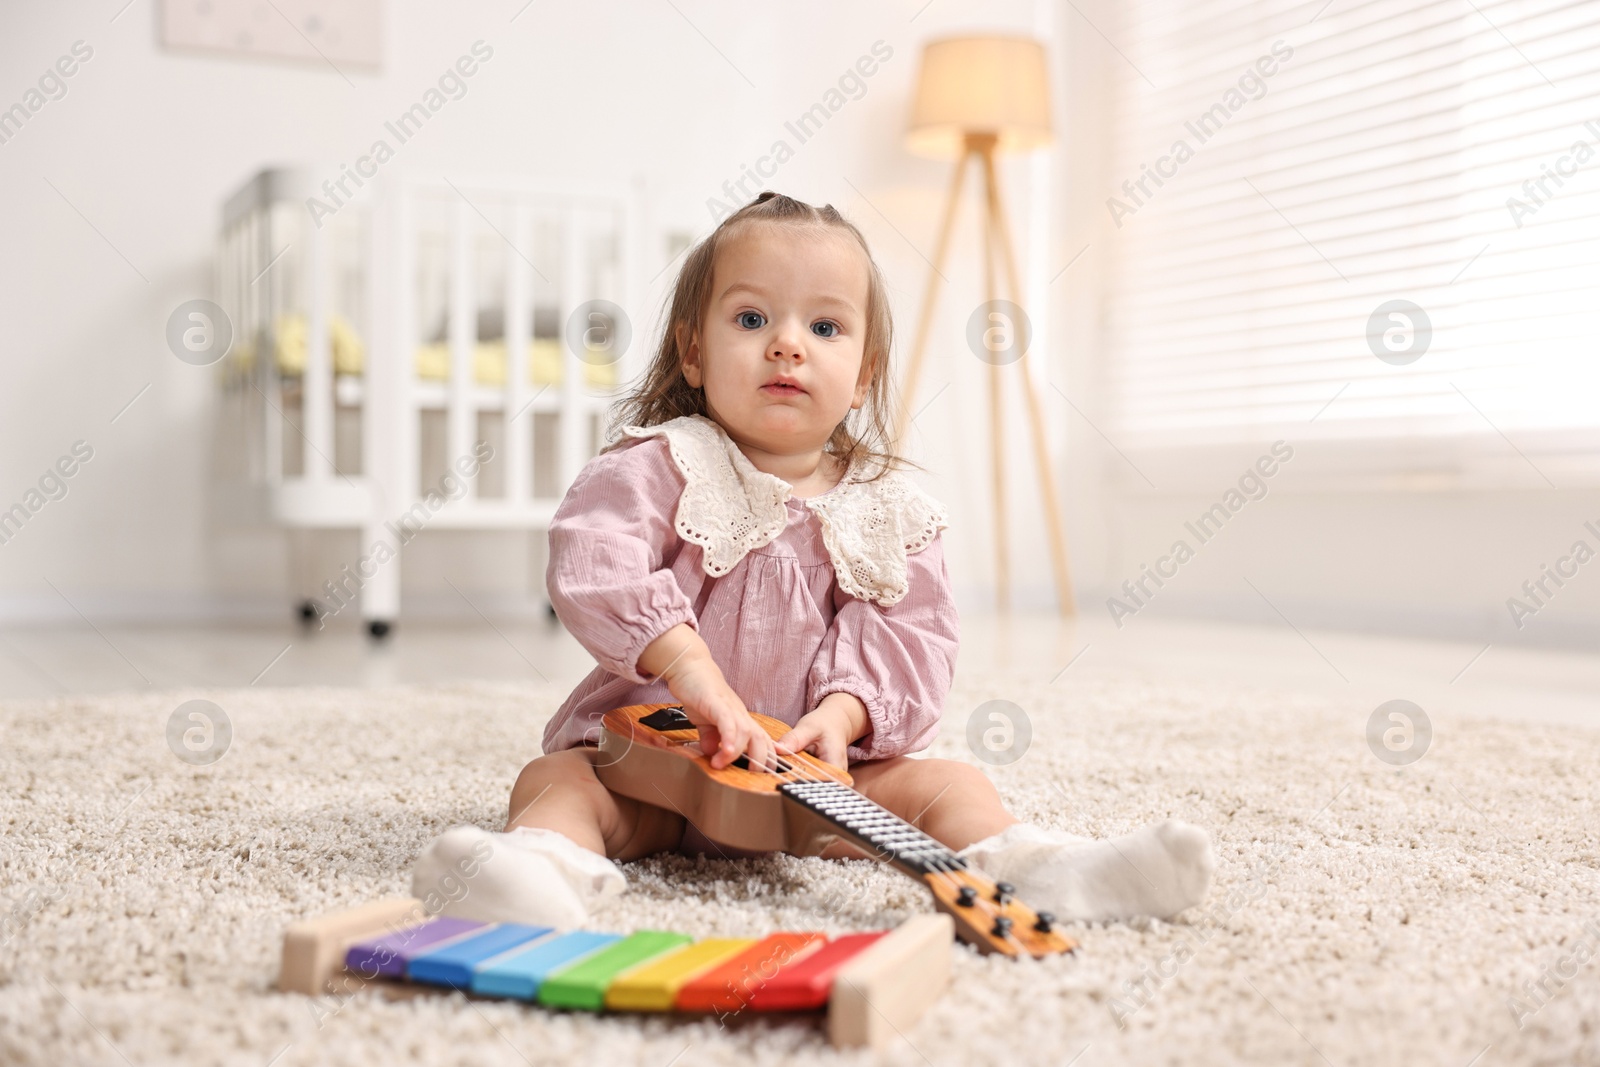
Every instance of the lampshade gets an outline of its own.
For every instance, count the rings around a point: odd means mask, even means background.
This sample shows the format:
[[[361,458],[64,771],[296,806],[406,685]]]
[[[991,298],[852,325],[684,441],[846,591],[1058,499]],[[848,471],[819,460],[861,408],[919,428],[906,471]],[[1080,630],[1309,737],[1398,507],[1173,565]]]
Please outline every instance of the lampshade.
[[[922,54],[917,91],[906,146],[916,154],[947,158],[961,155],[967,133],[995,133],[1000,151],[1023,151],[1047,145],[1052,139],[1046,57],[1042,42],[1024,37],[984,36],[942,39],[927,43]]]

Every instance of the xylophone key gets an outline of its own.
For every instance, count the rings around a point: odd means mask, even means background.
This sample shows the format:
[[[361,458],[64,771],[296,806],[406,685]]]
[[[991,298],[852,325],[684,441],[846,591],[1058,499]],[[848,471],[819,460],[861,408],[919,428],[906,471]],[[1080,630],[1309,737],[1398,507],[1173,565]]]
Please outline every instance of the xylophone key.
[[[604,1007],[606,988],[622,973],[690,943],[694,940],[686,935],[665,931],[646,930],[637,932],[606,948],[550,975],[538,989],[538,1003],[551,1007],[598,1011]]]
[[[474,973],[479,965],[550,933],[552,928],[507,923],[494,925],[463,940],[455,941],[412,958],[407,967],[407,977],[414,981],[466,990],[471,986]]]
[[[842,935],[806,956],[782,967],[770,979],[754,988],[749,999],[750,1009],[758,1011],[809,1011],[827,1006],[835,974],[856,956],[884,936],[884,931]]]
[[[403,978],[410,961],[423,953],[484,929],[488,924],[447,916],[435,918],[422,924],[352,945],[346,953],[346,969],[363,977]]]
[[[690,980],[678,992],[674,1007],[681,1011],[722,1013],[740,1011],[749,1005],[753,992],[786,965],[813,952],[827,941],[821,933],[784,933],[772,934],[757,942],[743,952]]]
[[[621,936],[616,934],[577,930],[547,938],[520,950],[516,950],[487,962],[474,973],[470,987],[472,992],[485,996],[510,997],[531,1001],[536,999],[541,987],[551,974],[621,940]]]
[[[679,991],[686,983],[756,944],[753,939],[731,939],[709,938],[684,947],[617,977],[606,990],[604,1000],[606,1009],[667,1012],[673,1009]]]

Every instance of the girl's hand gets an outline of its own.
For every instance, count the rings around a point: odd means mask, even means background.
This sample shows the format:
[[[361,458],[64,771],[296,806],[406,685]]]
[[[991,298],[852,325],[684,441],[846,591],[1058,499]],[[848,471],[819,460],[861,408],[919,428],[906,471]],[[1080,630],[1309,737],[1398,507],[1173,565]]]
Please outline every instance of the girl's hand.
[[[713,768],[724,769],[741,755],[747,755],[752,767],[775,767],[776,755],[771,737],[751,716],[740,697],[730,688],[700,635],[686,624],[678,624],[648,645],[637,661],[641,673],[656,674],[682,706],[687,717],[699,727],[699,741]]]
[[[791,730],[777,741],[778,749],[792,753],[808,750],[825,762],[841,768],[847,767],[848,746],[865,733],[870,723],[865,706],[858,698],[846,693],[833,693],[824,698],[815,710],[802,717]]]

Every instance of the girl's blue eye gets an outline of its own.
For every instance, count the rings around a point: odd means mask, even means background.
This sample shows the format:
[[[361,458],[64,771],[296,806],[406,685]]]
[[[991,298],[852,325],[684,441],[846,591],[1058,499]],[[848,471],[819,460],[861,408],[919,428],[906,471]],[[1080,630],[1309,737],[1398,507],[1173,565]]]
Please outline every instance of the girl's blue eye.
[[[757,312],[751,311],[745,311],[740,314],[738,318],[740,325],[747,329],[758,329],[765,321],[764,316]]]
[[[836,336],[839,328],[835,323],[828,321],[820,321],[812,325],[813,332],[822,337],[829,338]]]

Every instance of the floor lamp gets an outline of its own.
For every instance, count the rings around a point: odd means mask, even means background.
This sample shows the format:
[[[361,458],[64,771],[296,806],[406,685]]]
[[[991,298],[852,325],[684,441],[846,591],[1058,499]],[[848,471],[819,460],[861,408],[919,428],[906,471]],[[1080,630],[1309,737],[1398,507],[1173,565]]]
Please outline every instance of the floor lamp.
[[[1022,291],[994,160],[1000,152],[1032,150],[1052,141],[1045,49],[1039,41],[1015,37],[964,37],[932,41],[924,47],[907,147],[916,154],[956,159],[914,343],[909,357],[894,428],[896,442],[906,433],[969,160],[975,159],[982,169],[985,197],[982,217],[985,300],[979,332],[987,340],[984,323],[994,322],[1002,332],[1019,326],[999,296],[994,263],[998,257],[1004,267],[1012,304],[1020,310]],[[1041,410],[1028,373],[1026,338],[1017,338],[1015,359],[983,356],[988,365],[996,562],[997,604],[1008,609],[1010,580],[1001,406],[1004,366],[1016,366],[1026,404],[1060,610],[1065,616],[1076,613],[1067,551]]]

